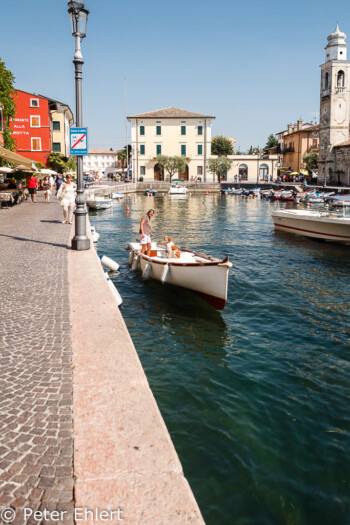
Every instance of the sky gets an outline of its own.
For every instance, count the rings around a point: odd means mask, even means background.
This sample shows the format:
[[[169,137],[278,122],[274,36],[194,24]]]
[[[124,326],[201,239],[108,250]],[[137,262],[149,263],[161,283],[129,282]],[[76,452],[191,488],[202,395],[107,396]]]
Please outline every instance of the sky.
[[[173,2],[158,0],[123,2],[112,0],[85,0],[85,7],[90,10],[86,38],[82,41],[83,67],[83,125],[88,127],[89,149],[121,149],[130,139],[130,123],[125,127],[125,116],[147,112],[171,106],[216,117],[213,123],[212,134],[235,138],[237,148],[244,152],[251,146],[265,146],[269,135],[286,129],[288,123],[294,123],[300,118],[307,122],[319,120],[320,65],[324,62],[327,36],[333,32],[337,23],[350,42],[350,0],[297,0],[287,3],[276,0],[215,0],[180,0]],[[66,0],[17,0],[13,2],[1,1],[0,57],[15,77],[15,88],[42,95],[67,103],[75,115],[75,91],[73,58],[75,46]]]

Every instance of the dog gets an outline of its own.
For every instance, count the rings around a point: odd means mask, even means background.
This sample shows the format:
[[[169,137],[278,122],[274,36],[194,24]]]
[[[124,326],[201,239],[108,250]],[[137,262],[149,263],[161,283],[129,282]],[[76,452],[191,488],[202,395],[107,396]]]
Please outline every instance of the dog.
[[[165,247],[166,245],[167,257],[170,258],[180,258],[180,251],[178,247],[172,242],[171,237],[167,236],[164,239]]]

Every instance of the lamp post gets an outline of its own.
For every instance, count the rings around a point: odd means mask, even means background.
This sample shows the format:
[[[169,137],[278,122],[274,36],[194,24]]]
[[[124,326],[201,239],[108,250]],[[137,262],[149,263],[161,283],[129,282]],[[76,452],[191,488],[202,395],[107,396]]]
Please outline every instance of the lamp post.
[[[81,41],[86,35],[86,28],[89,11],[84,6],[84,0],[77,1],[73,0],[68,0],[68,12],[71,18],[72,34],[75,38],[75,52],[73,62],[75,66],[75,84],[76,106],[76,127],[82,127],[82,71],[83,59],[81,51]],[[77,155],[77,191],[75,217],[75,235],[72,240],[72,249],[77,250],[88,250],[90,247],[90,241],[86,234],[86,217],[87,213],[85,205],[84,192],[83,169],[83,155]]]

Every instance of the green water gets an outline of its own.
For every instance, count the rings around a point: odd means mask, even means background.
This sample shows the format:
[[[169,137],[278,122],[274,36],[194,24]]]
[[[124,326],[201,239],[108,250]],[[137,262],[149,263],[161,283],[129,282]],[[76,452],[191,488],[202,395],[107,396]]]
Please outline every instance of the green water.
[[[154,394],[206,523],[216,525],[247,524],[350,524],[350,398],[350,339],[349,316],[350,282],[350,248],[310,240],[274,232],[271,217],[272,205],[268,202],[228,195],[190,196],[186,199],[157,196],[153,198],[133,195],[109,210],[91,213],[90,220],[100,234],[98,250],[119,262],[122,271],[113,279],[124,301],[122,312]],[[155,240],[169,234],[176,244],[218,256],[229,256],[234,265],[229,278],[229,295],[226,309],[218,313],[190,293],[152,281],[143,282],[139,273],[132,273],[127,266],[126,242],[133,241],[141,216],[151,207],[157,211],[153,220]],[[128,215],[124,209],[127,203],[131,209]]]

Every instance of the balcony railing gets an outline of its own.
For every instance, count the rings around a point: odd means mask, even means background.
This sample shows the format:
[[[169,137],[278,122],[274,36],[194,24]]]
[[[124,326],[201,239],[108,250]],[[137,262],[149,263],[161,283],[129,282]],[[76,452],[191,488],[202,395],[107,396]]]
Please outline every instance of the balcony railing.
[[[346,88],[344,87],[336,87],[335,92],[337,94],[344,93],[346,92]]]
[[[295,150],[294,146],[289,146],[291,147],[285,147],[281,149],[281,153],[285,154],[287,153],[291,153],[295,152]]]

